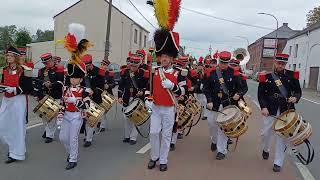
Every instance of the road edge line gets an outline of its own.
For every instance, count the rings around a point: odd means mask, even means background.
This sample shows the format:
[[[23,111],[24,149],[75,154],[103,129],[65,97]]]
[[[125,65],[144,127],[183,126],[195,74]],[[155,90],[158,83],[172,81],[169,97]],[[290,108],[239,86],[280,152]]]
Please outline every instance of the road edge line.
[[[36,123],[38,124],[31,125],[26,128],[28,130],[42,125],[44,123],[40,122],[42,123]]]
[[[314,176],[313,176],[307,167],[301,163],[297,162],[295,162],[295,164],[300,172],[302,176],[305,180],[315,180]]]
[[[140,154],[144,154],[149,150],[151,149],[151,146],[150,142],[147,144],[138,151],[135,153]]]

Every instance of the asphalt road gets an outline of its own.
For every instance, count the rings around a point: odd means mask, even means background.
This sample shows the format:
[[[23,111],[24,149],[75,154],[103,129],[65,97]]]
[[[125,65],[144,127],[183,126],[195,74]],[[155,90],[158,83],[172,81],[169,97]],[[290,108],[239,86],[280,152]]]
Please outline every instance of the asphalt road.
[[[316,180],[320,179],[320,173],[319,169],[320,165],[320,161],[319,157],[320,151],[320,130],[319,132],[320,126],[320,105],[319,99],[313,99],[310,97],[303,96],[299,102],[296,106],[297,113],[298,112],[302,115],[304,119],[311,123],[313,129],[313,133],[310,139],[314,147],[315,151],[315,157],[312,163],[308,165],[307,166],[312,175]],[[256,103],[258,102],[257,97],[257,93],[258,85],[257,83],[252,81],[248,81],[248,83],[249,89],[248,94]],[[304,146],[299,147],[299,148],[302,152],[306,152],[306,150]],[[292,163],[298,162],[297,158],[293,158],[293,162]],[[319,103],[315,103],[315,102],[319,102]],[[313,102],[310,101],[315,101]]]

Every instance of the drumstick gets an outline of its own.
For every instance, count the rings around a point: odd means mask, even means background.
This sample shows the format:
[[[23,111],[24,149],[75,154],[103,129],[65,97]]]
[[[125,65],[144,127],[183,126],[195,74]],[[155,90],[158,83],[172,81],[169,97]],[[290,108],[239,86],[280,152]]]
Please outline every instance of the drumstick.
[[[212,109],[208,109],[207,107],[208,110],[220,113],[226,116],[227,114],[224,113],[218,110]]]
[[[275,116],[270,115],[270,117],[272,117],[283,122],[287,122],[286,121],[282,119]]]

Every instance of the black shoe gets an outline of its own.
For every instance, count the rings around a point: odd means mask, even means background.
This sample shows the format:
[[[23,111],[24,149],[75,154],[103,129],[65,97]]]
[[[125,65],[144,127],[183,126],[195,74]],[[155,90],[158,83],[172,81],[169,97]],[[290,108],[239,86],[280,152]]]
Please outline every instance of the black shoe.
[[[170,151],[174,151],[175,149],[175,144],[170,144]]]
[[[268,160],[269,156],[269,152],[267,152],[263,151],[262,154],[262,156],[264,160]]]
[[[45,139],[45,143],[48,143],[46,144],[51,143],[53,142],[53,138],[46,137]]]
[[[155,168],[156,164],[156,162],[160,159],[158,159],[155,161],[154,161],[150,159],[149,163],[148,164],[148,169],[152,169]]]
[[[138,142],[134,140],[130,140],[129,144],[132,145],[134,145]]]
[[[216,156],[216,159],[219,160],[223,160],[225,157],[226,156],[222,153],[218,152]]]
[[[273,171],[276,172],[280,172],[281,171],[281,167],[275,164],[274,163]]]
[[[233,141],[230,139],[228,139],[227,143],[228,145],[233,144]]]
[[[215,145],[212,141],[211,146],[211,151],[214,152],[218,149],[217,148],[216,143]]]
[[[68,170],[75,168],[77,165],[77,163],[75,162],[69,162],[66,167],[65,169]]]
[[[107,130],[105,128],[101,128],[100,131],[101,132],[105,132]]]
[[[18,161],[16,159],[9,157],[8,158],[5,162],[7,164],[8,164]]]
[[[46,137],[46,132],[45,130],[42,136],[43,139],[47,138]]]
[[[69,162],[70,159],[69,154],[66,161]]]
[[[83,146],[85,147],[89,147],[93,144],[91,142],[87,141],[86,141]]]
[[[124,140],[123,138],[123,143],[129,143],[130,142],[130,138],[125,138]]]
[[[202,120],[207,120],[207,117],[202,117]]]
[[[183,134],[182,133],[178,133],[177,138],[178,139],[183,139]]]
[[[163,171],[167,171],[167,164],[160,164],[160,171],[165,172]]]

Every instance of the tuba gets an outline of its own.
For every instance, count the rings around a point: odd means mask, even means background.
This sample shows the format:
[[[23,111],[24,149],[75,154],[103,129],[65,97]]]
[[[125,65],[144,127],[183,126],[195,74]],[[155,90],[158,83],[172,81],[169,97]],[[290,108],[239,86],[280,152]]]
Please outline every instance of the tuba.
[[[236,49],[233,53],[233,56],[238,60],[240,60],[240,65],[244,65],[247,64],[250,58],[250,54],[246,49],[242,48],[240,48]]]

